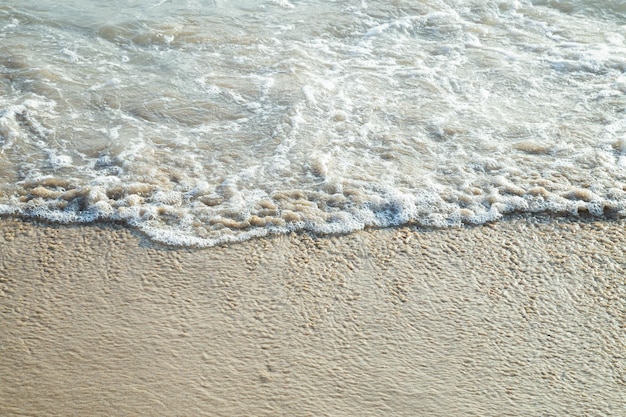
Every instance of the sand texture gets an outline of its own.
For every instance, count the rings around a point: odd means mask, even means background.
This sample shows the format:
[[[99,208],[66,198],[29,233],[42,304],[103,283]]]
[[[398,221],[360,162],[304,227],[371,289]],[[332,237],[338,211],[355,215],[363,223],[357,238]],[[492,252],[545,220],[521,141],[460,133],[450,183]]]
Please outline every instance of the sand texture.
[[[201,250],[158,247],[133,231],[110,225],[71,227],[40,225],[7,219],[0,220],[0,415],[117,416],[133,415],[158,416],[302,416],[385,416],[626,415],[626,222],[535,222],[519,219],[482,227],[431,231],[403,229],[365,231],[338,237],[314,238],[305,234],[275,237]]]

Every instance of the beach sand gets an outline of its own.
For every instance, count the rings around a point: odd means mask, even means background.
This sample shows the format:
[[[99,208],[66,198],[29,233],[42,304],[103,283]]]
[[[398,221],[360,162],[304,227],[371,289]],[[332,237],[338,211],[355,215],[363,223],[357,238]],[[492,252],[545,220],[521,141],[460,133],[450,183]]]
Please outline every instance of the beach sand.
[[[117,225],[60,226],[5,219],[0,221],[0,415],[122,416],[275,415],[389,416],[624,415],[626,403],[626,223],[514,219],[487,226],[441,230],[396,229],[364,231],[348,235],[316,238],[298,233],[200,250],[156,246],[140,234]]]

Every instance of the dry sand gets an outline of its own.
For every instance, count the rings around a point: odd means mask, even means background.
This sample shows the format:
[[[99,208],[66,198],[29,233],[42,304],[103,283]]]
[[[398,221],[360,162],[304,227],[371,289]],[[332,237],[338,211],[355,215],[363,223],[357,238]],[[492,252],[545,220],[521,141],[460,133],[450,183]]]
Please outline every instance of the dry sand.
[[[446,416],[560,415],[626,415],[626,222],[553,222],[542,224],[520,219],[483,227],[431,231],[406,229],[365,231],[342,237],[313,238],[305,234],[278,237],[201,250],[156,247],[140,235],[118,226],[99,225],[76,227],[47,226],[6,219],[0,221],[0,415],[117,415],[221,415]]]

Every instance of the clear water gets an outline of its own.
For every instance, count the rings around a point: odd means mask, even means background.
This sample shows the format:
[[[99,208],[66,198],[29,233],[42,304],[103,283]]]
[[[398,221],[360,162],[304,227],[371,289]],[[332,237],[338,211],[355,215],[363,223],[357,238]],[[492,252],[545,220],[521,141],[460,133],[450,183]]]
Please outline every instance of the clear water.
[[[65,223],[107,220],[122,221],[165,243],[202,246],[303,229],[319,233],[344,233],[370,226],[416,224],[443,227],[494,221],[509,213],[587,214],[626,218],[626,3],[622,1],[487,1],[455,0],[338,1],[158,0],[73,1],[25,0],[0,3],[0,214],[41,218]]]

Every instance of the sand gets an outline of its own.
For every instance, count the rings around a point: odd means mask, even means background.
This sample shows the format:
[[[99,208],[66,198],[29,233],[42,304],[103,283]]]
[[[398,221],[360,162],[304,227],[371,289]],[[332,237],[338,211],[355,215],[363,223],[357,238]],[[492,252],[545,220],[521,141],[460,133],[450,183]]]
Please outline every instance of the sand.
[[[408,228],[364,231],[345,236],[317,238],[301,233],[200,250],[156,246],[139,234],[116,225],[54,226],[4,219],[0,221],[0,416],[31,415],[261,416],[278,415],[386,416],[625,415],[626,399],[626,223],[514,219],[482,227],[429,231]]]

